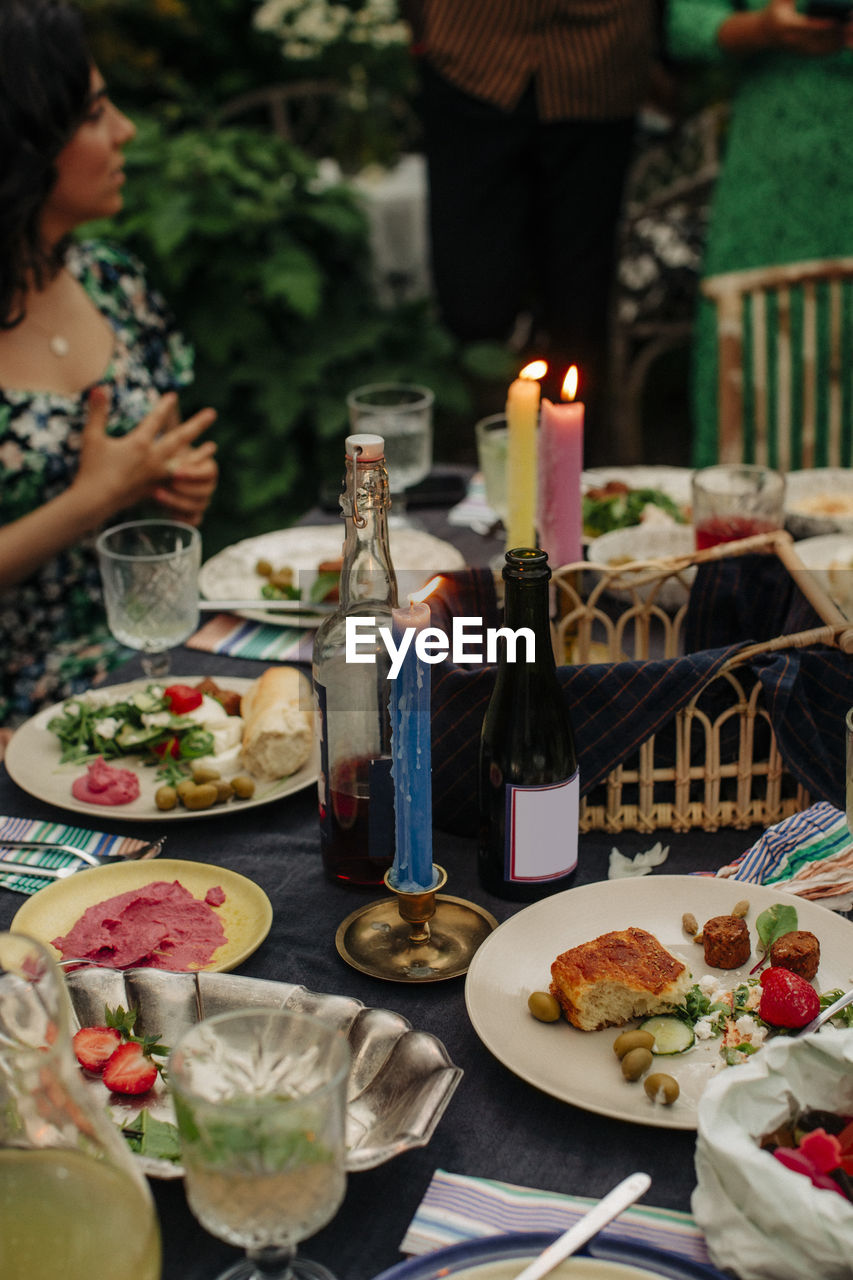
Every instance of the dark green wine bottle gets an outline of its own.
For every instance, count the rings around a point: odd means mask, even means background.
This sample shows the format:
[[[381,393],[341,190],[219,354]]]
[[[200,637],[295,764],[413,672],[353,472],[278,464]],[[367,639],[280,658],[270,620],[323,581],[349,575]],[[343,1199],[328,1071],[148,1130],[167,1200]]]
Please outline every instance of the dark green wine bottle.
[[[482,885],[497,896],[531,901],[570,886],[577,867],[579,776],[572,729],[556,673],[549,626],[549,582],[551,574],[546,553],[538,549],[522,548],[506,552],[504,626],[495,687],[485,716],[481,736],[479,778],[479,872]]]

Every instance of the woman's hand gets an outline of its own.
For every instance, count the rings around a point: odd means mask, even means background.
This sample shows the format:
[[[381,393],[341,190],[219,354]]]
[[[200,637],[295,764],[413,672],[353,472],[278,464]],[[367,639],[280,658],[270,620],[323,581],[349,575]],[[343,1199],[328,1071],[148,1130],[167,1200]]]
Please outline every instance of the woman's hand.
[[[215,421],[215,411],[209,408],[201,410],[183,423],[177,422],[177,397],[172,393],[165,394],[140,423],[124,436],[114,437],[107,434],[109,395],[103,387],[95,387],[89,397],[89,411],[82,435],[79,468],[70,489],[87,496],[98,515],[96,523],[142,500],[168,493],[172,496],[165,505],[199,519],[215,486],[217,471],[212,455],[216,447],[209,442],[194,451],[191,444]]]
[[[214,492],[218,478],[218,467],[214,457],[217,445],[213,442],[205,442],[199,446],[173,458],[169,468],[171,478],[168,486],[155,488],[153,495],[158,502],[184,521],[193,525],[199,524]]]
[[[794,0],[769,0],[761,15],[768,48],[785,50],[808,56],[823,56],[840,50],[847,43],[846,24],[831,18],[814,18],[798,12]]]
[[[727,53],[744,56],[759,52],[774,50],[786,51],[808,57],[818,57],[834,53],[851,44],[851,29],[849,24],[834,19],[812,18],[797,11],[795,0],[770,0],[763,9],[734,12],[722,22],[717,31],[718,45]]]

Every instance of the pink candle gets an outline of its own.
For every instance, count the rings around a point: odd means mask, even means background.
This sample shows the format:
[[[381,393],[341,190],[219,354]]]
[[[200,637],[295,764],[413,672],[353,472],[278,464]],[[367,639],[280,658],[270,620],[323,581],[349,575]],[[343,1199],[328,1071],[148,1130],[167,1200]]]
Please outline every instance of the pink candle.
[[[573,399],[577,386],[577,369],[573,365],[567,375],[562,388],[563,403],[556,405],[546,399],[542,399],[539,438],[539,503],[538,522],[540,547],[547,552],[553,567],[582,560],[582,510],[581,477],[583,466],[583,442],[584,404]]]

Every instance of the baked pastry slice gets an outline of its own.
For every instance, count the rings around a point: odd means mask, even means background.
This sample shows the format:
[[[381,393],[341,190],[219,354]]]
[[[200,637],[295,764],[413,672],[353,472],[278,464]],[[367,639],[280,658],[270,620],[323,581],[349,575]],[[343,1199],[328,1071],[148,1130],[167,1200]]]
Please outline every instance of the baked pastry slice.
[[[631,928],[607,933],[558,955],[551,967],[551,990],[569,1021],[582,1030],[597,1030],[607,1026],[619,1026],[634,1018],[668,1011],[684,1001],[692,983],[691,974],[685,964],[669,951],[650,933],[640,928]]]

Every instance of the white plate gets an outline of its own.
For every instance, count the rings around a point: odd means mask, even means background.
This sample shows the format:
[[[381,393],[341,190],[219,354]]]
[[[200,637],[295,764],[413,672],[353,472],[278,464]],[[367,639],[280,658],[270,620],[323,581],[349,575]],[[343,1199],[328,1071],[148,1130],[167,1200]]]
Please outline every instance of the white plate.
[[[322,619],[320,615],[272,613],[263,609],[261,592],[265,580],[255,572],[257,560],[266,559],[277,569],[288,567],[294,569],[303,600],[307,599],[320,562],[340,558],[345,530],[342,522],[317,526],[296,526],[246,539],[222,550],[200,567],[199,590],[208,600],[258,598],[260,608],[240,611],[242,616],[276,626],[295,627],[317,627]],[[397,577],[399,599],[403,601],[436,574],[464,568],[464,556],[451,544],[420,530],[403,528],[390,530],[390,550]]]
[[[853,530],[849,533],[838,533],[806,538],[795,543],[794,551],[807,569],[811,570],[814,578],[847,618],[853,620]]]
[[[696,1128],[696,1104],[719,1060],[719,1038],[698,1044],[686,1054],[656,1058],[654,1069],[674,1075],[680,1084],[681,1095],[671,1108],[650,1102],[641,1084],[624,1081],[612,1044],[621,1029],[609,1028],[596,1032],[579,1031],[563,1019],[550,1025],[536,1021],[527,1010],[527,998],[532,991],[549,989],[551,964],[561,952],[605,933],[634,926],[646,929],[689,966],[695,981],[707,973],[733,986],[745,978],[758,955],[741,968],[727,971],[706,967],[701,946],[690,941],[682,930],[682,913],[690,910],[701,925],[712,916],[728,913],[741,898],[751,903],[747,919],[754,944],[756,915],[776,902],[794,902],[800,928],[814,932],[821,944],[821,960],[816,989],[849,988],[853,979],[853,925],[828,909],[773,888],[704,876],[652,876],[600,882],[556,894],[518,912],[489,936],[477,950],[467,975],[465,992],[468,1014],[481,1041],[503,1064],[526,1081],[557,1098],[595,1113],[656,1127],[691,1130]]]
[[[787,473],[785,499],[786,524],[793,536],[802,538],[839,532],[853,534],[853,470],[844,468],[818,468]]]
[[[203,1017],[246,1008],[286,1008],[308,1012],[337,1027],[347,1036],[353,1053],[348,1090],[347,1168],[350,1173],[373,1168],[407,1150],[427,1145],[461,1077],[441,1041],[429,1033],[415,1030],[403,1016],[383,1008],[368,1008],[352,997],[312,992],[295,984],[220,973],[179,974],[143,968],[121,971],[90,968],[69,973],[66,979],[74,1015],[73,1032],[78,1026],[102,1023],[104,1004],[138,1010],[139,1031],[156,1034],[171,1047],[183,1032]],[[122,1100],[106,1088],[100,1078],[88,1075],[85,1082],[99,1105],[108,1105],[115,1121],[123,1125],[143,1107],[159,1119],[174,1123],[174,1112],[168,1090],[161,1077],[145,1097]],[[180,1163],[140,1156],[139,1162],[150,1177],[177,1178],[183,1173]]]
[[[693,525],[642,525],[614,530],[590,541],[586,556],[591,563],[622,568],[624,561],[642,561],[666,558],[688,554],[696,548]],[[690,585],[695,577],[696,567],[691,565],[674,575],[654,584],[633,588],[641,600],[647,600],[656,585],[655,602],[665,609],[676,610],[688,601]],[[625,587],[618,587],[615,579],[608,588],[608,594],[620,597],[630,597],[632,589],[630,585],[632,575],[624,573]],[[646,578],[650,569],[639,571]]]
[[[112,864],[83,870],[65,879],[53,882],[29,898],[19,909],[12,922],[12,930],[34,937],[47,945],[56,960],[61,959],[61,952],[52,945],[52,939],[67,935],[88,908],[115,896],[157,882],[178,880],[187,891],[201,901],[212,888],[222,888],[226,899],[217,910],[226,934],[226,941],[215,952],[203,969],[212,972],[222,972],[235,968],[256,950],[268,935],[273,916],[271,904],[265,892],[252,880],[226,868],[207,864],[164,858],[154,860]]]
[[[655,466],[605,467],[592,468],[583,471],[581,478],[582,491],[603,486],[612,481],[622,482],[632,489],[651,488],[660,490],[681,506],[690,507],[692,501],[691,490],[691,479],[693,471],[689,468],[660,465]]]
[[[180,805],[169,811],[158,810],[153,799],[158,785],[154,768],[143,764],[141,756],[122,756],[111,762],[136,773],[140,781],[140,796],[135,800],[122,806],[105,806],[78,801],[71,793],[72,782],[86,772],[83,764],[60,764],[61,751],[59,739],[47,727],[48,722],[62,711],[63,702],[42,710],[16,730],[6,749],[4,764],[13,781],[32,796],[58,807],[98,818],[105,822],[121,821],[174,821],[203,818],[220,818],[237,808],[251,808],[267,804],[314,784],[319,773],[319,756],[317,751],[307,764],[290,776],[270,782],[256,781],[255,793],[250,799],[236,800],[204,810],[191,811]],[[100,687],[115,694],[116,700],[151,683],[147,678],[124,684]],[[249,679],[229,677],[223,686],[243,694],[254,682]],[[197,675],[182,675],[177,678],[182,683],[194,683],[205,678]],[[236,764],[231,772],[240,772]]]

